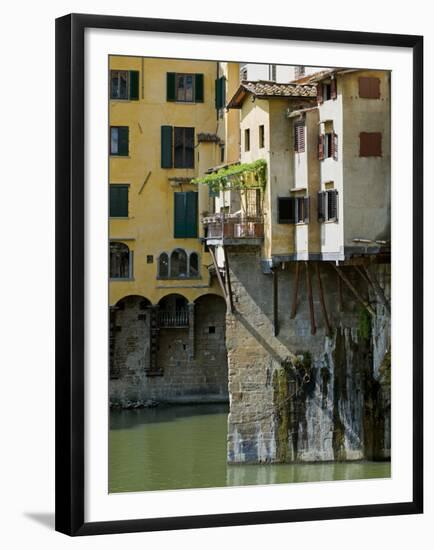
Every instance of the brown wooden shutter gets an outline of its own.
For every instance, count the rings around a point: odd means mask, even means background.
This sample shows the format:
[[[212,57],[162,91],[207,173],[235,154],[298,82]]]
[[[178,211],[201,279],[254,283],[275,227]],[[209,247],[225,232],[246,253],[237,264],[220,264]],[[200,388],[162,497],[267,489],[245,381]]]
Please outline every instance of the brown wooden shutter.
[[[318,82],[317,85],[317,99],[318,103],[322,104],[324,100],[323,97],[323,84],[322,82]]]
[[[323,160],[324,158],[324,135],[322,134],[319,135],[318,146],[318,158],[319,160]]]
[[[338,135],[335,133],[333,133],[332,136],[332,153],[333,159],[337,161],[338,159]]]
[[[381,98],[380,97],[380,79],[373,77],[359,77],[358,82],[359,80],[359,98],[377,99]]]
[[[360,132],[360,157],[378,157],[382,156],[382,147],[381,142],[382,140],[382,136],[381,132]]]
[[[294,150],[297,152],[302,153],[300,152],[305,152],[305,128],[304,123],[299,122],[294,125]]]
[[[331,99],[336,99],[337,97],[337,87],[336,78],[332,78],[331,83],[331,90],[330,95]]]

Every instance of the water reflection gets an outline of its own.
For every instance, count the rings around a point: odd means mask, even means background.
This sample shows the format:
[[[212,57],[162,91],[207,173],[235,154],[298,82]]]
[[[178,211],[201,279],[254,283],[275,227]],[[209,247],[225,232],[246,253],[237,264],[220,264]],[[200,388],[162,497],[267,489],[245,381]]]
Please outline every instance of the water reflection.
[[[110,416],[109,457],[109,492],[115,492],[253,485],[299,482],[390,477],[390,462],[376,463],[372,462],[270,465],[226,465],[227,404],[203,405],[162,407],[124,411],[113,411]]]

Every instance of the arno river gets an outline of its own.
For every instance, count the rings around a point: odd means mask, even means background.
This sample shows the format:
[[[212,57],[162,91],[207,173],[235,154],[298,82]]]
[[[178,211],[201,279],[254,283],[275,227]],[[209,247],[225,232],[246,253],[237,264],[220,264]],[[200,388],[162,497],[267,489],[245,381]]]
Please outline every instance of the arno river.
[[[306,482],[390,477],[390,462],[363,462],[273,465],[226,465],[227,405],[185,405],[147,409],[112,411],[110,417],[109,458],[109,492],[119,492],[252,485],[261,485],[277,483]]]

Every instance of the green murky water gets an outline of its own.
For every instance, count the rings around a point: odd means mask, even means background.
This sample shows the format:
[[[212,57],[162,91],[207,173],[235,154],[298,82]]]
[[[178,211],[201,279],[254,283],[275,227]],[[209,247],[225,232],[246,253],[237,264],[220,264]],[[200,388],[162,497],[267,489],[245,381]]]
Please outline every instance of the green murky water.
[[[227,405],[184,405],[149,409],[112,411],[110,419],[111,425],[109,440],[109,493],[117,492],[254,485],[281,483],[378,478],[390,478],[390,462],[368,462],[270,465],[226,465]]]

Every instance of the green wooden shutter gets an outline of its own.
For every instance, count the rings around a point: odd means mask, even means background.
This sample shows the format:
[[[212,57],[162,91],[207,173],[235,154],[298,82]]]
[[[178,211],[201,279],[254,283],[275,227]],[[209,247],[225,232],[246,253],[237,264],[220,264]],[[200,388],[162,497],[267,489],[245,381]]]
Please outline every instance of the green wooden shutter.
[[[138,100],[139,98],[139,71],[129,71],[130,84],[129,97],[130,100]]]
[[[167,101],[175,101],[176,99],[175,81],[176,77],[176,73],[170,72],[168,72],[166,76],[166,97]]]
[[[198,209],[198,192],[190,191],[186,193],[185,220],[185,224],[186,232],[185,236],[189,238],[193,238],[197,237],[198,233],[198,217],[197,213]]]
[[[215,105],[217,110],[225,106],[226,99],[225,94],[226,90],[226,86],[225,84],[226,80],[225,77],[221,77],[215,80]]]
[[[225,107],[226,101],[226,79],[225,77],[221,77],[220,80],[220,85],[221,91],[220,89],[221,103],[221,107]]]
[[[186,230],[185,223],[186,218],[185,213],[185,205],[186,201],[185,197],[186,193],[184,192],[174,192],[174,238],[181,238],[185,237]]]
[[[196,238],[198,234],[198,193],[193,191],[187,192],[174,192],[174,238]]]
[[[195,74],[195,101],[198,102],[203,102],[204,100],[204,75],[202,74]]]
[[[128,185],[110,185],[110,217],[128,217]]]
[[[171,126],[161,126],[161,168],[172,168],[173,162],[173,157],[172,153],[173,149],[173,130]]]
[[[118,155],[123,156],[128,156],[129,152],[129,128],[127,127],[118,127]]]

